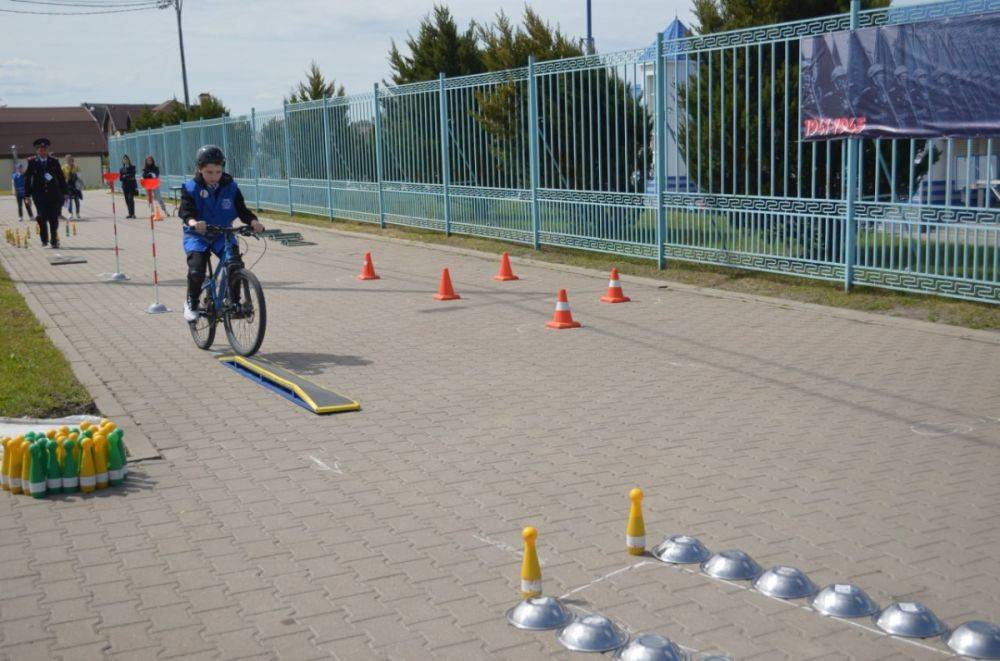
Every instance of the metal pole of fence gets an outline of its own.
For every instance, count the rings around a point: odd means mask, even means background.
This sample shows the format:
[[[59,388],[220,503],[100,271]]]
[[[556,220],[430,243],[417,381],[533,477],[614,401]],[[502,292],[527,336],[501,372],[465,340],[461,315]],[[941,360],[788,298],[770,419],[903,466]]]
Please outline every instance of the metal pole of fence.
[[[324,137],[323,141],[327,184],[327,205],[331,222],[334,217],[332,194],[332,176],[330,158],[330,139],[328,113],[328,99],[324,94],[322,107],[323,117],[323,125]]]
[[[540,249],[540,217],[538,195],[538,191],[540,180],[539,172],[540,168],[539,141],[538,127],[539,121],[537,91],[535,73],[535,61],[534,56],[529,55],[528,64],[529,143],[531,198],[531,212],[534,249]]]
[[[440,127],[441,155],[442,179],[444,199],[444,209],[445,231],[446,237],[451,235],[451,217],[449,187],[450,183],[450,169],[448,119],[447,101],[445,87],[445,75],[442,71],[439,75],[439,93]]]
[[[221,118],[222,132],[222,141],[223,143],[222,148],[224,153],[229,161],[231,167],[232,167],[233,161],[229,151],[229,146],[227,132],[227,118],[224,114]]]
[[[382,132],[380,112],[378,97],[378,83],[375,83],[373,88],[374,92],[373,103],[375,130],[376,170],[376,174],[378,190],[378,201],[379,219],[380,227],[384,229],[386,227],[384,207],[383,175],[382,154]]]
[[[655,100],[654,107],[656,131],[655,160],[654,164],[656,184],[656,228],[655,237],[657,245],[657,261],[659,269],[665,269],[666,213],[664,202],[664,192],[666,185],[666,156],[665,81],[665,67],[663,49],[663,32],[657,34],[656,43],[655,82]]]
[[[289,129],[288,103],[286,101],[283,105],[283,119],[285,139],[285,163],[287,187],[288,205],[288,212],[291,217],[293,214],[292,190],[291,183],[291,150],[290,145],[291,135]]]
[[[250,132],[251,171],[255,182],[254,188],[255,190],[255,206],[257,211],[261,211],[260,199],[259,168],[257,162],[256,133],[255,108],[252,107],[250,118]]]
[[[853,279],[853,272],[855,257],[856,229],[856,212],[857,184],[859,164],[858,138],[848,138],[848,156],[846,215],[844,226],[843,247],[842,254],[845,266],[844,275],[844,285],[845,291],[850,291]],[[851,0],[850,29],[855,31],[859,26],[860,0]]]

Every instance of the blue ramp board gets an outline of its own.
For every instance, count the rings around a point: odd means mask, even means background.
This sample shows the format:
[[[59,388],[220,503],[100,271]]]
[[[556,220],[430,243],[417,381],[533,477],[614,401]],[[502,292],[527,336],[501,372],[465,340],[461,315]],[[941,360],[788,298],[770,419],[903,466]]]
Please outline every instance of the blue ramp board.
[[[297,374],[258,357],[249,358],[236,355],[225,355],[218,359],[224,365],[284,397],[290,401],[317,414],[328,414],[360,410],[361,406],[358,402],[329,390]]]

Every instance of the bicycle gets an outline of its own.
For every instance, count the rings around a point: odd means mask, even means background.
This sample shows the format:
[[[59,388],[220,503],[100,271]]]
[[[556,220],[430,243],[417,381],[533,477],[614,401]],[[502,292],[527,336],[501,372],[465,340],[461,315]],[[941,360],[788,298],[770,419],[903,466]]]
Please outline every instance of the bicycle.
[[[234,351],[243,356],[251,356],[258,351],[263,341],[266,329],[266,306],[262,287],[257,277],[246,267],[230,271],[229,264],[235,258],[234,251],[239,248],[229,237],[233,235],[250,236],[260,239],[249,226],[234,228],[223,228],[208,226],[205,236],[210,239],[224,235],[226,244],[213,274],[211,263],[212,252],[209,253],[208,271],[211,275],[206,280],[198,299],[198,319],[189,323],[190,331],[197,347],[207,351],[214,342],[218,320],[222,320],[229,343]]]

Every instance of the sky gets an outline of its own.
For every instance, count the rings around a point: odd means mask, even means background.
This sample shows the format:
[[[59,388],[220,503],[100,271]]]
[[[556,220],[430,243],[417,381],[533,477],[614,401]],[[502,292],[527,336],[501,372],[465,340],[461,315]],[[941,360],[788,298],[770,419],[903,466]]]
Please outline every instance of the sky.
[[[393,39],[403,50],[408,33],[415,33],[421,19],[433,8],[433,0],[189,0],[183,3],[184,40],[191,100],[205,90],[221,98],[234,116],[251,109],[275,109],[303,75],[311,60],[315,60],[326,77],[344,85],[349,94],[371,91],[372,83],[390,79],[387,55]],[[91,16],[43,16],[0,13],[4,36],[0,41],[0,104],[11,106],[77,105],[84,102],[113,103],[158,103],[173,97],[184,99],[175,14],[171,9]],[[595,43],[600,52],[647,47],[675,16],[690,25],[692,0],[592,0]],[[585,32],[585,0],[535,0],[530,4],[540,15],[572,37],[582,37]],[[447,3],[461,28],[471,20],[490,21],[500,9],[519,19],[524,9],[524,0],[452,0]],[[47,11],[58,7],[0,0],[0,9]]]

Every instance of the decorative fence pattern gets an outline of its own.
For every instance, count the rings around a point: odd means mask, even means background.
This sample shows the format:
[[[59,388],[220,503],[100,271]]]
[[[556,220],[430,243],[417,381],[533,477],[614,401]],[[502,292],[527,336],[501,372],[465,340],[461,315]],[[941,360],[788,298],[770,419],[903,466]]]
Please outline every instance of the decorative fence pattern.
[[[844,15],[666,41],[661,34],[650,48],[542,62],[517,69],[389,87],[375,85],[370,93],[287,105],[281,109],[127,134],[110,140],[111,163],[152,154],[159,162],[165,185],[176,186],[191,175],[196,147],[208,143],[220,144],[248,202],[258,208],[417,227],[529,244],[571,247],[666,262],[674,259],[751,269],[1000,303],[1000,175],[993,139],[856,140],[857,159],[850,159],[848,141],[802,142],[798,100],[799,37],[850,28],[852,15]],[[1000,0],[958,0],[854,14],[854,26],[881,25],[1000,10]]]

